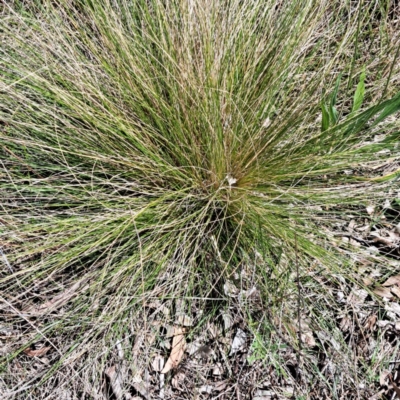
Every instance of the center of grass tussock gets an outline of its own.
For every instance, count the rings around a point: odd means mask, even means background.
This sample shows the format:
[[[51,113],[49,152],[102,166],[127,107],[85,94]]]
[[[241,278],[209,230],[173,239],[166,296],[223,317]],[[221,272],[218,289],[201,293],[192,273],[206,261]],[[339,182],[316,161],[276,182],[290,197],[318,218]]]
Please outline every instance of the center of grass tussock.
[[[329,231],[339,216],[386,197],[391,180],[375,179],[366,172],[383,149],[398,155],[398,132],[384,119],[400,109],[400,96],[362,106],[368,70],[355,63],[343,65],[341,82],[335,67],[355,36],[354,28],[343,38],[340,25],[330,46],[315,41],[315,28],[323,29],[327,8],[318,2],[296,0],[291,2],[255,1],[187,1],[62,0],[28,5],[18,2],[4,10],[5,18],[1,24],[0,77],[0,189],[3,200],[0,232],[13,272],[0,277],[6,294],[39,285],[54,294],[78,281],[83,283],[70,304],[72,315],[100,315],[106,309],[113,323],[123,320],[133,308],[143,305],[143,298],[165,298],[223,296],[222,284],[247,265],[256,265],[255,277],[266,303],[274,297],[274,291],[291,288],[290,272],[296,257],[302,274],[312,266],[332,271],[346,271],[351,264],[345,253],[331,244]],[[373,141],[378,124],[383,140]],[[353,18],[338,6],[338,14]],[[67,330],[67,318],[59,323]]]

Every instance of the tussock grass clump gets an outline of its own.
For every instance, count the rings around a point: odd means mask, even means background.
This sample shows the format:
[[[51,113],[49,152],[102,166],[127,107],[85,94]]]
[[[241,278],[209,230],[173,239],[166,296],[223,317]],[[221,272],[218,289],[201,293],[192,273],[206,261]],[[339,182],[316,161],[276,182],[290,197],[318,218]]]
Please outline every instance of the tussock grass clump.
[[[3,303],[11,310],[37,306],[74,286],[63,314],[48,320],[41,314],[36,332],[27,335],[25,345],[40,337],[66,337],[69,347],[59,353],[60,363],[81,357],[82,350],[102,352],[93,344],[104,337],[112,343],[125,322],[152,299],[202,299],[223,297],[222,285],[247,263],[256,264],[256,279],[264,301],[272,310],[276,293],[290,294],[293,286],[293,262],[297,258],[301,276],[316,267],[324,277],[340,273],[351,277],[353,259],[329,240],[332,225],[345,214],[386,199],[395,174],[375,177],[367,167],[382,159],[382,150],[398,158],[398,123],[386,119],[399,110],[398,72],[391,42],[385,45],[386,58],[364,56],[354,43],[370,40],[364,28],[372,11],[333,1],[248,1],[62,0],[2,5],[0,64],[0,187],[1,203],[0,239],[10,267],[2,269],[0,281]],[[3,359],[8,363],[20,349]],[[379,130],[380,141],[373,140]]]

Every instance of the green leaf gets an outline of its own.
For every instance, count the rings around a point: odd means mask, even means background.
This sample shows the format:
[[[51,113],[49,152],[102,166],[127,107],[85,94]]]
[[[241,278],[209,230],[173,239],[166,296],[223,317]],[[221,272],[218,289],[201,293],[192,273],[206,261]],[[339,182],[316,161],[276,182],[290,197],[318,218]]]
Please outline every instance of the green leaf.
[[[336,125],[338,121],[338,113],[336,107],[335,107],[337,99],[337,96],[339,88],[342,75],[342,73],[340,73],[336,81],[334,90],[330,98],[329,110],[330,124],[332,126]]]
[[[331,124],[332,126],[337,124],[338,120],[338,113],[336,107],[330,105],[330,107],[329,111]]]
[[[364,99],[365,89],[365,78],[366,76],[365,71],[365,67],[362,73],[361,73],[359,82],[356,89],[353,102],[352,112],[359,110],[361,106]]]
[[[321,104],[322,116],[322,132],[327,131],[325,130],[329,129],[330,123],[330,116],[327,107],[325,103],[323,103]]]
[[[331,102],[330,104],[332,109],[336,105],[337,97],[338,92],[342,75],[342,73],[340,73],[336,81],[335,87],[331,97]]]
[[[379,177],[371,179],[378,182],[385,182],[393,180],[397,180],[396,181],[400,179],[400,169],[386,175]],[[395,199],[396,202],[400,201],[399,199]]]
[[[372,126],[376,125],[381,122],[385,119],[390,115],[400,110],[400,91],[398,94],[391,99],[383,103],[384,107],[382,107],[383,109],[381,113],[374,122]]]
[[[400,110],[400,91],[397,95],[390,99],[369,108],[356,115],[351,114],[341,123],[334,128],[335,135],[345,138],[358,132],[360,132],[366,127],[368,123],[373,121],[369,126],[371,128],[382,121],[390,115]],[[379,114],[374,121],[372,120]]]

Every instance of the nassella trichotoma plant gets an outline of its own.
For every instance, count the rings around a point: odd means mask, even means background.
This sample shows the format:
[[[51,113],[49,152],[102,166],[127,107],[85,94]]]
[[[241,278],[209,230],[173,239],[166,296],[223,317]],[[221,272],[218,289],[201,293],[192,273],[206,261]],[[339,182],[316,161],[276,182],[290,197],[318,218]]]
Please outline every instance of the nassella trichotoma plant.
[[[82,346],[94,346],[92,339],[106,334],[152,299],[221,297],[221,285],[247,261],[261,256],[257,278],[264,301],[274,297],[267,279],[280,277],[278,285],[283,294],[290,285],[290,266],[295,257],[295,240],[301,274],[314,262],[326,273],[348,273],[352,262],[329,243],[327,229],[345,211],[386,197],[393,175],[385,179],[370,175],[368,165],[381,157],[380,149],[398,154],[398,131],[384,121],[400,109],[399,94],[368,104],[365,83],[369,65],[352,65],[353,76],[342,56],[354,45],[357,24],[342,2],[299,0],[285,2],[270,0],[257,1],[105,0],[55,0],[3,6],[1,23],[0,74],[0,211],[0,241],[13,272],[5,267],[0,278],[2,300],[17,320],[27,318],[22,312],[25,303],[41,308],[41,299],[34,290],[45,291],[50,298],[73,287],[63,312],[48,321],[51,310],[46,302],[37,336],[29,336],[28,342],[61,334],[70,338],[72,345],[59,357],[79,357]],[[338,78],[339,72],[357,84],[347,92]],[[384,137],[378,142],[372,140],[378,125]],[[2,358],[7,362],[18,354],[18,350]]]

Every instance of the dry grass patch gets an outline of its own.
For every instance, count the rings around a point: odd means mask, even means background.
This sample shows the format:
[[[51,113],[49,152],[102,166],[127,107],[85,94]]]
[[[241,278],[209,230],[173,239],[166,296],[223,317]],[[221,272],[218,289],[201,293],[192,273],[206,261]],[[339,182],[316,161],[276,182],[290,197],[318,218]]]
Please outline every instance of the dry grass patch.
[[[18,0],[0,6],[0,235],[3,267],[0,272],[0,321],[3,349],[0,355],[0,389],[7,398],[52,398],[56,387],[65,398],[123,398],[160,396],[159,375],[165,376],[164,397],[176,395],[179,368],[191,351],[182,348],[175,350],[172,370],[164,375],[151,363],[171,356],[172,337],[168,329],[177,329],[188,343],[198,341],[213,348],[216,363],[226,366],[213,382],[225,381],[225,399],[244,391],[241,377],[253,374],[253,362],[262,366],[247,397],[255,395],[259,377],[268,370],[273,378],[265,390],[287,388],[279,395],[311,398],[326,393],[337,399],[345,393],[360,396],[361,384],[374,385],[383,370],[391,370],[392,355],[356,355],[351,337],[337,323],[350,317],[359,328],[369,316],[354,309],[354,290],[365,290],[372,307],[385,307],[374,299],[374,289],[399,270],[396,226],[399,221],[399,57],[398,11],[391,2],[283,1],[69,0],[23,2]],[[240,349],[229,355],[239,328],[247,336]],[[191,386],[179,395],[191,399],[198,391],[199,381],[191,377]],[[214,389],[205,388],[200,397],[210,396]]]

